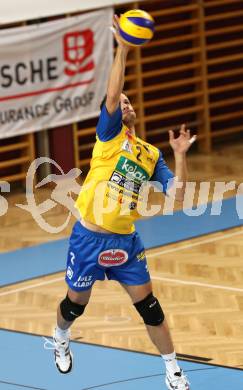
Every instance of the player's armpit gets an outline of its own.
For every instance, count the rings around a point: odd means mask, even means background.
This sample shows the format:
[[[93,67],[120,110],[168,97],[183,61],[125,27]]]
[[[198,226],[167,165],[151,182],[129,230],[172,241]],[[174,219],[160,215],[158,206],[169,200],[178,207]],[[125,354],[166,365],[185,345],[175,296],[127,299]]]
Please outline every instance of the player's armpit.
[[[110,115],[112,115],[117,109],[120,103],[120,93],[119,96],[114,97],[112,96],[107,96],[105,104],[107,110]]]

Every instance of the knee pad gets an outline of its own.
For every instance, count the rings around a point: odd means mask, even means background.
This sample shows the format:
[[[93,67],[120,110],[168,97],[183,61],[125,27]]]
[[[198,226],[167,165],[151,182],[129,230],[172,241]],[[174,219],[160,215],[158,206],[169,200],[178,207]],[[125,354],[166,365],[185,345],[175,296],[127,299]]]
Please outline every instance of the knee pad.
[[[162,309],[159,302],[156,297],[155,298],[151,292],[146,298],[141,301],[134,304],[135,307],[143,319],[145,324],[148,325],[155,326],[159,325],[163,323],[165,317]]]
[[[82,315],[85,309],[86,305],[80,305],[71,301],[67,295],[65,299],[60,303],[60,310],[63,318],[67,321],[72,322],[76,319]]]

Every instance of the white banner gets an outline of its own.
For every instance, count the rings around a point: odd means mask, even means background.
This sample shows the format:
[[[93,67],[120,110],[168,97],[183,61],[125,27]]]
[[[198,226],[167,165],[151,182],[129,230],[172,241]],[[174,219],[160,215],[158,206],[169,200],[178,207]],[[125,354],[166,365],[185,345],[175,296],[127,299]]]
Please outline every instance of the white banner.
[[[67,14],[93,10],[106,7],[111,7],[120,6],[123,4],[132,3],[132,0],[90,0],[86,1],[78,0],[43,0],[39,1],[27,0],[2,0],[0,3],[0,25],[30,20],[59,15],[63,15]],[[140,3],[145,0],[139,0],[139,4]],[[141,6],[142,10],[144,8]]]
[[[62,19],[57,21],[10,29],[0,30],[0,138],[14,136],[47,128],[56,127],[96,116],[99,112],[99,105],[106,91],[107,81],[113,57],[113,37],[109,28],[112,24],[113,9],[109,8],[75,17]]]

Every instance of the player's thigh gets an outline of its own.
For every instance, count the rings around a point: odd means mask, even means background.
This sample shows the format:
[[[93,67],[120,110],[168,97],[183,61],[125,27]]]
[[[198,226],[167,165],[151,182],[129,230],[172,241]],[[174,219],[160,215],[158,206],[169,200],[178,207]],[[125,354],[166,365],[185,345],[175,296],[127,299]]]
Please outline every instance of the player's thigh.
[[[83,305],[87,305],[89,301],[91,295],[92,289],[93,288],[87,289],[89,290],[79,291],[75,291],[69,288],[68,291],[68,296],[71,301],[78,304]]]
[[[127,285],[123,283],[120,283],[129,295],[133,303],[134,303],[138,302],[142,300],[152,292],[152,285],[151,281],[141,285]]]

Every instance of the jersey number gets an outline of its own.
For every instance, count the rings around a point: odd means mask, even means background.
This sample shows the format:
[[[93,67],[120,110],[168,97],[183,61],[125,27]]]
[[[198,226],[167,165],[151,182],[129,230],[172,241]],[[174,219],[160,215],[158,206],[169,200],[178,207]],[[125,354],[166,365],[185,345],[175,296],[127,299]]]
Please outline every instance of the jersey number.
[[[141,162],[140,156],[142,152],[141,147],[142,146],[136,146],[136,148],[138,151],[137,157],[136,155],[137,160]]]

